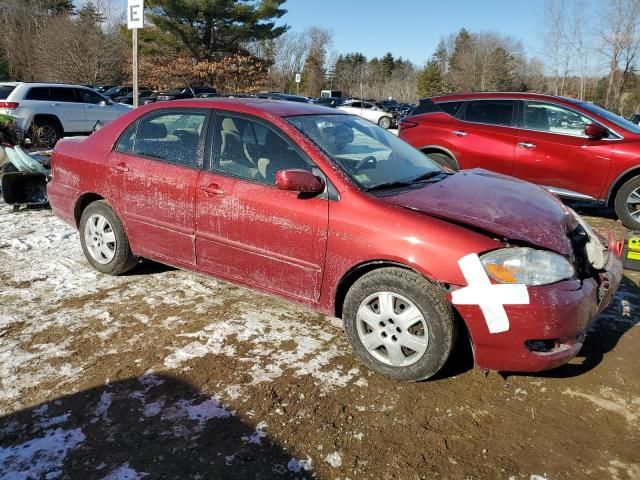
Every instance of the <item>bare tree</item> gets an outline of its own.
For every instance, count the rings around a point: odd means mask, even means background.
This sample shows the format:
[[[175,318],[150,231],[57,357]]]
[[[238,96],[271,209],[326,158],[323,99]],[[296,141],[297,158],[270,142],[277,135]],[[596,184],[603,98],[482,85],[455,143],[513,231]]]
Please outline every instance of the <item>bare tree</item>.
[[[603,43],[602,52],[608,60],[609,70],[605,100],[605,106],[616,109],[620,107],[620,102],[624,88],[630,76],[633,72],[633,64],[636,58],[640,44],[640,33],[638,29],[638,23],[640,19],[640,0],[609,0],[607,13],[603,18],[601,26],[601,36]]]

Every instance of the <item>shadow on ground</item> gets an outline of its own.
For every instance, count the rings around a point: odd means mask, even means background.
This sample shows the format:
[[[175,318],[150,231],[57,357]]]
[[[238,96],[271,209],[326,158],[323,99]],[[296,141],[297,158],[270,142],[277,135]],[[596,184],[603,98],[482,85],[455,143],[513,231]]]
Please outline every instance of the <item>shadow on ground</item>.
[[[0,478],[144,479],[294,479],[312,478],[307,465],[294,460],[264,434],[264,426],[251,427],[216,399],[203,395],[193,386],[169,376],[145,376],[117,382],[59,398],[0,419]]]

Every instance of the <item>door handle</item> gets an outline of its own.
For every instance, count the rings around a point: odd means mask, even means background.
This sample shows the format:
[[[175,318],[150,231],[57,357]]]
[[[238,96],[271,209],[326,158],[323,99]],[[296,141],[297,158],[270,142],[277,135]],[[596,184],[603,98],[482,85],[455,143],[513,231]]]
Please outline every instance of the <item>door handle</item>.
[[[526,149],[532,149],[536,148],[536,144],[528,142],[519,142],[517,145],[518,147]]]
[[[220,188],[218,184],[214,183],[204,186],[200,186],[200,190],[209,196],[214,195],[223,195],[224,191]]]
[[[458,137],[464,137],[468,135],[469,134],[465,131],[461,130],[455,130],[451,132]]]
[[[125,164],[121,163],[114,165],[111,169],[113,172],[118,173],[124,173],[129,171],[129,169]]]

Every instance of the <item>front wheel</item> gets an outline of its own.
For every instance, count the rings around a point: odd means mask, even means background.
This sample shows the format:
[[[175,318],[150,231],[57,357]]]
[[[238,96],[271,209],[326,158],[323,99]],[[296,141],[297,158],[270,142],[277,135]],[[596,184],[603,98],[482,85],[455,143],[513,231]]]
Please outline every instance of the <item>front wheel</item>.
[[[632,230],[640,230],[640,176],[631,179],[624,183],[618,191],[616,195],[614,204],[616,213],[624,226]]]
[[[378,120],[378,124],[381,128],[388,129],[391,127],[392,121],[390,117],[384,116]]]
[[[452,311],[443,294],[437,287],[415,272],[399,268],[384,268],[367,273],[354,283],[345,298],[343,313],[346,334],[356,354],[369,368],[396,380],[417,381],[426,379],[436,374],[444,365],[452,349],[455,336],[455,324]]]
[[[137,264],[137,259],[131,251],[126,233],[120,220],[112,208],[104,201],[97,201],[90,204],[83,212],[80,221],[80,238],[83,251],[90,264],[100,272],[112,275],[119,275],[132,269]]]

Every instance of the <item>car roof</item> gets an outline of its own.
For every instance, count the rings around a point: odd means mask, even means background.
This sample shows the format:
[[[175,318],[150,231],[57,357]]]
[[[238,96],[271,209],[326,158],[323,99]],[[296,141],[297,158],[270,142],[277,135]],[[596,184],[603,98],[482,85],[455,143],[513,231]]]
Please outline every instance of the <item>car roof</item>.
[[[498,99],[502,98],[507,99],[522,99],[545,100],[558,100],[571,103],[577,103],[581,101],[579,100],[567,97],[558,96],[536,93],[512,92],[467,92],[463,93],[448,94],[431,97],[428,98],[434,102],[455,101],[463,101],[477,99]],[[422,98],[419,100],[424,100],[427,98]]]
[[[5,85],[17,87],[18,86],[25,85],[31,87],[59,87],[80,88],[84,88],[89,89],[86,86],[77,84],[70,84],[50,82],[1,82],[0,85]]]
[[[307,115],[316,115],[329,114],[334,115],[343,113],[331,108],[308,103],[295,102],[283,100],[252,98],[226,98],[215,97],[209,98],[178,100],[167,103],[163,102],[153,104],[147,107],[151,110],[166,108],[168,109],[182,107],[196,107],[217,108],[247,113],[269,113],[281,117]]]

